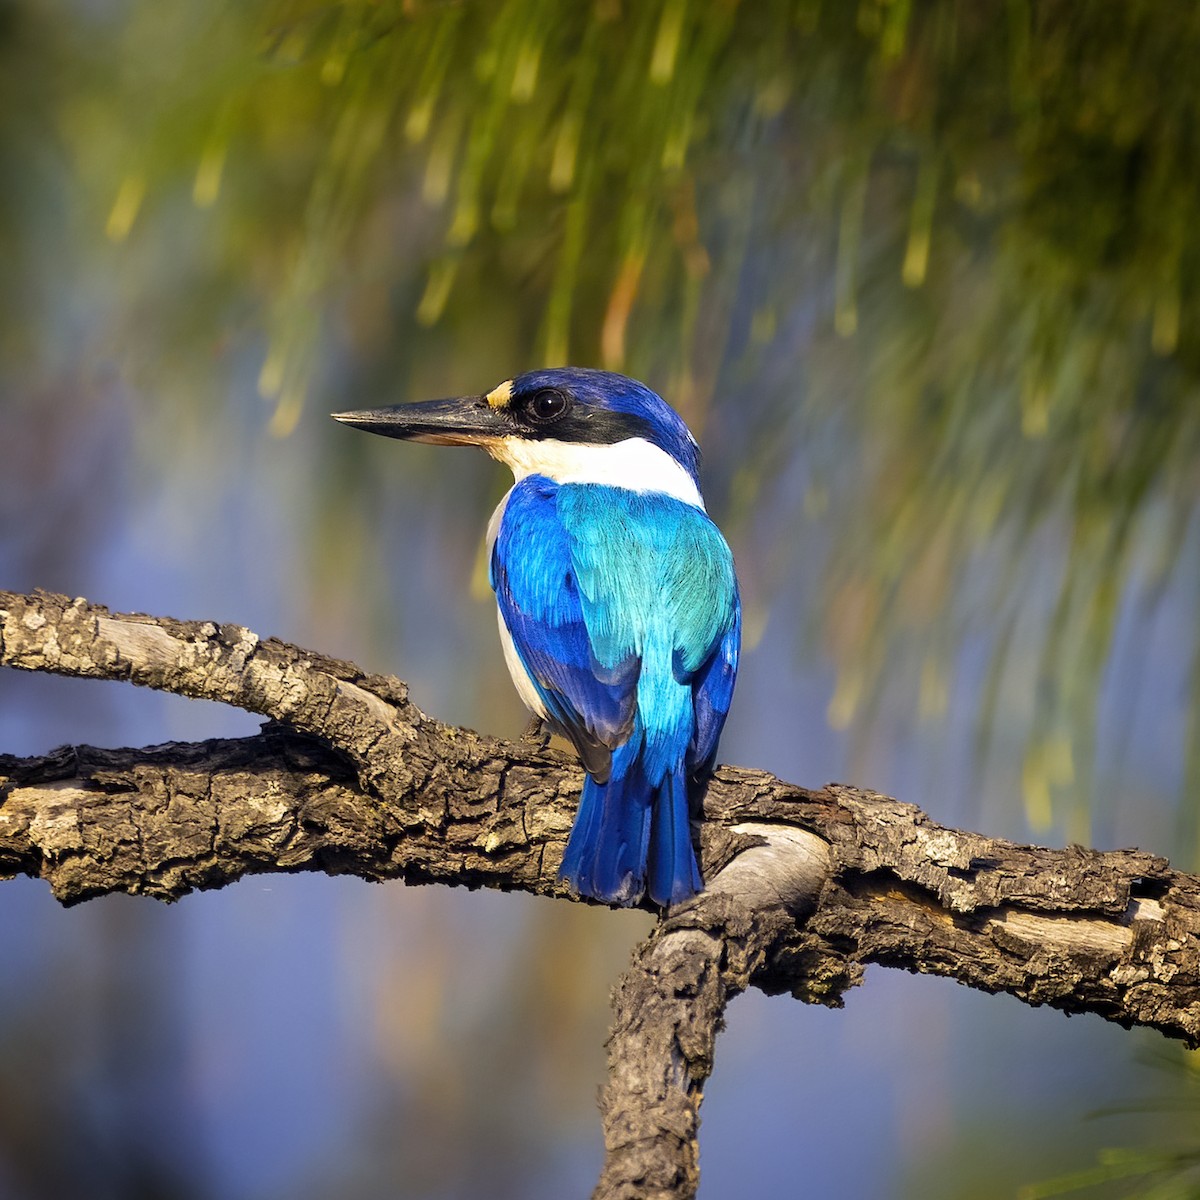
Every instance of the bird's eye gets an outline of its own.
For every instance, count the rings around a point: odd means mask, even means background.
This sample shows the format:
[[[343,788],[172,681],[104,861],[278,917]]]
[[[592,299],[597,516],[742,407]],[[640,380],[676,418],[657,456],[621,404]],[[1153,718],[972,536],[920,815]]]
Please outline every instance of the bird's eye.
[[[543,423],[555,420],[565,412],[568,406],[568,398],[563,392],[550,388],[545,388],[534,393],[528,403],[527,408],[528,415],[536,422]]]

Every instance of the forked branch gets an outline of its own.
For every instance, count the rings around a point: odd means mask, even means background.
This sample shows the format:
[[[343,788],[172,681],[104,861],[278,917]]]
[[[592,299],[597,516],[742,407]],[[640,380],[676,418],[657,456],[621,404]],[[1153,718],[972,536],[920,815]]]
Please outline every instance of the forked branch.
[[[1023,846],[937,825],[914,806],[838,784],[814,792],[758,772],[722,766],[708,785],[699,835],[707,890],[666,915],[635,957],[615,990],[609,1077],[602,1099],[607,1155],[597,1197],[690,1197],[697,1187],[697,1111],[727,999],[750,986],[835,1005],[870,963],[953,977],[966,985],[1129,1025],[1146,1024],[1195,1046],[1200,1040],[1200,881],[1150,854]],[[0,592],[0,666],[133,683],[231,704],[270,718],[258,737],[127,750],[70,747],[34,760],[0,756],[0,876],[39,875],[65,904],[117,890],[174,899],[195,888],[221,887],[249,873],[307,870],[568,895],[556,876],[582,778],[570,758],[441,724],[413,706],[403,682],[231,626],[122,614],[60,596]]]

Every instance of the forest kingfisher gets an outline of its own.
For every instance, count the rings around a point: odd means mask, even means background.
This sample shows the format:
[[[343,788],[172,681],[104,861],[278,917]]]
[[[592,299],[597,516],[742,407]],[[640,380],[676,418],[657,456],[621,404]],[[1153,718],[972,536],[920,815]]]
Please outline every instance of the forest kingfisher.
[[[619,904],[634,904],[645,893],[660,906],[679,903],[703,887],[691,839],[689,785],[711,768],[732,696],[739,656],[740,604],[731,551],[705,510],[699,486],[699,447],[679,415],[648,387],[621,375],[587,368],[531,370],[481,395],[333,414],[337,421],[384,436],[447,445],[477,445],[511,468],[517,481],[500,502],[487,527],[490,573],[506,663],[521,699],[537,718],[574,744],[587,775],[559,875],[580,894]]]

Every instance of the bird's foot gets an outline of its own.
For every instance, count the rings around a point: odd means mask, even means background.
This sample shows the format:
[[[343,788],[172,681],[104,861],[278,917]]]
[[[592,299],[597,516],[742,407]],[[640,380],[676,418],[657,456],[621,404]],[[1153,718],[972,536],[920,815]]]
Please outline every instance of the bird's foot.
[[[546,720],[534,714],[530,719],[520,738],[521,742],[531,746],[540,751],[545,751],[549,745],[551,736]]]

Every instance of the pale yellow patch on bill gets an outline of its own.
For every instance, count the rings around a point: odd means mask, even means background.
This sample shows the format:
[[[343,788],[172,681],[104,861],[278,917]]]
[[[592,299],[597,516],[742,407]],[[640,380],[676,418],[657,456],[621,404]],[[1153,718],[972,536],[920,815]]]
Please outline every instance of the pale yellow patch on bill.
[[[485,396],[490,407],[501,409],[507,407],[511,400],[513,391],[513,381],[510,379],[500,384]]]

